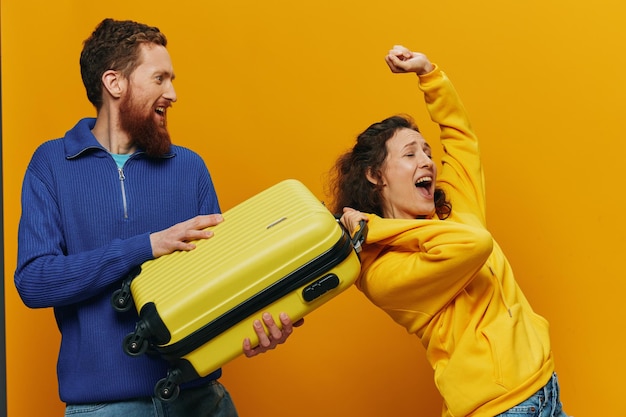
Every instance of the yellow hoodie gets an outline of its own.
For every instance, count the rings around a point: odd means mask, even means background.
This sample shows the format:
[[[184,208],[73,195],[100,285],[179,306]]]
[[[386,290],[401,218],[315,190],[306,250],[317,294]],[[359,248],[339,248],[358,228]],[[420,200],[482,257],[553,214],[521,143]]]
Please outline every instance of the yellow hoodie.
[[[426,220],[384,219],[371,214],[368,225],[369,233],[361,254],[362,270],[357,286],[376,305],[388,313],[395,321],[420,338],[426,349],[427,357],[434,370],[436,384],[444,400],[443,417],[492,417],[524,401],[548,382],[554,370],[547,321],[534,312],[515,280],[510,266],[502,251],[486,229],[484,181],[477,140],[460,99],[446,75],[436,65],[433,71],[419,77],[419,88],[423,91],[427,107],[433,121],[441,126],[441,141],[444,151],[438,184],[446,193],[452,205],[452,213],[447,220],[432,219]]]

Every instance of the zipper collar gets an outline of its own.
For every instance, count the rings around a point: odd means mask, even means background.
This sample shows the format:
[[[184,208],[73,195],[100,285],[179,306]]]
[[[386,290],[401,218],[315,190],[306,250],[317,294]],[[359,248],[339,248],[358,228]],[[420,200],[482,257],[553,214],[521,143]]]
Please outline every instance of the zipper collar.
[[[107,157],[109,153],[97,140],[93,134],[92,130],[96,122],[96,118],[83,118],[71,129],[65,135],[63,139],[66,159],[73,159],[88,154],[92,154],[98,157]],[[161,158],[170,158],[176,155],[171,147],[169,152],[159,157]],[[139,155],[145,155],[144,151],[140,149],[133,154],[132,159]]]

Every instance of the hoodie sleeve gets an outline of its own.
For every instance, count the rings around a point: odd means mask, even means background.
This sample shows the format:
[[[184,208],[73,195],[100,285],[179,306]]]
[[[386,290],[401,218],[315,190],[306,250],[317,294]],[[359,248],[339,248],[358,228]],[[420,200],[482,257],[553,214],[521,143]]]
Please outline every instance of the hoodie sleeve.
[[[484,264],[493,249],[493,238],[484,228],[471,226],[450,221],[432,220],[412,220],[384,219],[371,215],[368,223],[369,233],[362,255],[362,271],[358,286],[372,302],[384,310],[397,322],[407,328],[410,332],[415,332],[428,322],[430,318],[454,299],[469,283]]]
[[[453,212],[470,213],[474,215],[482,227],[486,226],[484,175],[480,159],[478,140],[471,126],[469,118],[462,102],[450,80],[445,73],[436,66],[434,70],[429,73],[419,77],[420,82],[419,87],[423,92],[427,108],[432,120],[440,126],[440,139],[444,154],[441,161],[441,170],[436,184],[445,190],[452,204]]]

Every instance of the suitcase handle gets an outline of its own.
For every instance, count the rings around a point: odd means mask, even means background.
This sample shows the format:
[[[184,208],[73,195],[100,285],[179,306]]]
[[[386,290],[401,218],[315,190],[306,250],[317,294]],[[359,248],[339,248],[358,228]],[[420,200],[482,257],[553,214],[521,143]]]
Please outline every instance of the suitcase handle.
[[[355,232],[354,236],[351,236],[351,242],[354,249],[357,254],[361,253],[362,245],[367,237],[368,229],[367,223],[364,219],[359,222],[359,229]],[[340,214],[335,214],[334,216],[337,221],[341,227],[349,233],[346,227],[341,223],[340,219],[342,215]]]
[[[364,243],[367,236],[368,230],[367,222],[364,220],[359,221],[359,228],[351,239],[355,251],[358,255],[360,253],[362,248],[362,244]]]

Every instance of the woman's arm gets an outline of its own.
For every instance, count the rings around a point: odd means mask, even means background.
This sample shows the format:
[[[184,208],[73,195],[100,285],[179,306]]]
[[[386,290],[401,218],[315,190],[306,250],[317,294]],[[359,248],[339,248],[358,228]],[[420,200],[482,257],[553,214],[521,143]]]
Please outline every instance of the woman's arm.
[[[477,138],[472,128],[466,111],[454,87],[446,75],[422,53],[414,52],[397,44],[389,52],[385,59],[391,71],[395,73],[415,72],[419,77],[419,87],[423,92],[426,105],[432,120],[439,125],[441,130],[440,138],[443,148],[442,167],[437,183],[445,191],[452,204],[453,212],[471,213],[477,217],[480,224],[485,227],[485,205],[484,180]]]
[[[358,284],[361,289],[374,303],[388,312],[398,322],[413,331],[418,329],[411,327],[420,325],[414,321],[415,313],[426,318],[435,314],[454,299],[474,278],[492,252],[493,240],[490,234],[482,227],[476,227],[451,221],[427,220],[384,219],[370,214],[368,236],[361,255],[362,265],[362,276]]]
[[[446,193],[452,204],[453,218],[455,213],[474,214],[481,226],[486,227],[484,174],[480,158],[480,152],[477,138],[471,126],[470,120],[458,94],[446,74],[435,65],[434,70],[427,74],[420,76],[420,88],[424,93],[426,105],[432,120],[440,126],[440,139],[444,153],[441,162],[441,169],[437,183]]]

